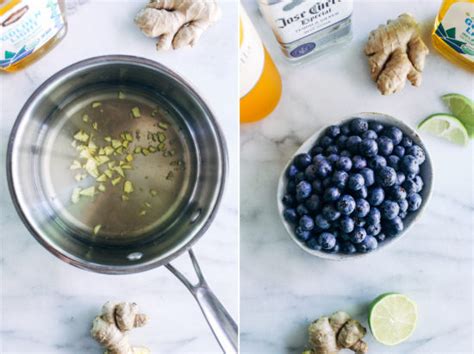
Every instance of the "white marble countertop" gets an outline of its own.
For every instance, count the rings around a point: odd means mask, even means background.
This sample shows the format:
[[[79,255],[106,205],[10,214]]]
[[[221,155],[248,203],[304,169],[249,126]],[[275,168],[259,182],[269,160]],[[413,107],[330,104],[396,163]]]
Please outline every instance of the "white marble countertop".
[[[244,4],[278,66],[283,79],[283,94],[279,106],[269,117],[259,123],[241,126],[241,353],[300,353],[307,342],[307,325],[321,315],[344,309],[367,325],[366,315],[369,302],[381,293],[395,291],[410,295],[419,305],[419,323],[416,331],[409,341],[395,347],[385,347],[377,343],[368,335],[370,353],[445,353],[473,353],[472,298],[474,217],[473,176],[473,143],[467,148],[461,148],[431,137],[426,138],[435,166],[434,194],[424,216],[402,240],[385,250],[358,260],[342,262],[325,261],[308,255],[290,240],[279,219],[276,206],[276,185],[282,168],[299,145],[316,130],[350,114],[365,111],[383,112],[400,118],[414,126],[431,113],[447,111],[438,97],[446,93],[456,92],[474,96],[474,76],[450,64],[431,48],[421,88],[406,87],[401,93],[386,97],[380,95],[369,77],[367,64],[362,49],[370,30],[407,10],[421,20],[426,39],[441,1],[356,1],[353,16],[354,39],[350,45],[306,65],[290,66],[282,59],[272,34],[258,13],[255,1],[247,0]]]
[[[89,57],[108,54],[126,54],[143,56],[163,63],[183,76],[202,94],[220,122],[228,143],[230,167],[225,195],[216,219],[206,234],[195,246],[195,251],[209,284],[235,319],[238,314],[238,220],[237,213],[238,159],[237,68],[236,46],[237,2],[222,1],[223,18],[205,34],[194,49],[184,49],[177,52],[157,53],[153,40],[142,35],[133,23],[134,15],[145,1],[85,1],[68,17],[69,27],[67,36],[53,51],[24,71],[0,76],[1,101],[0,150],[0,164],[2,168],[0,175],[1,285],[0,353],[101,353],[100,347],[88,336],[91,322],[104,302],[110,299],[134,301],[151,317],[151,322],[145,327],[132,332],[132,342],[148,346],[155,353],[221,353],[218,346],[193,298],[182,284],[164,268],[127,276],[106,276],[83,271],[68,265],[51,255],[31,237],[14,210],[7,188],[4,171],[7,140],[14,121],[25,100],[49,76],[68,65]],[[188,274],[192,274],[188,257],[184,256],[175,263]]]

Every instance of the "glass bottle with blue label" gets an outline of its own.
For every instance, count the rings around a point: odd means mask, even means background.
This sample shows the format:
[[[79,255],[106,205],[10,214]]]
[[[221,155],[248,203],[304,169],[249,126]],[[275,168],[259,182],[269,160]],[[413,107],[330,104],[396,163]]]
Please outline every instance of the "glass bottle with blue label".
[[[297,62],[319,55],[335,47],[349,42],[352,38],[351,20],[353,7],[353,0],[258,0],[260,10],[265,19],[269,23],[285,57],[290,61]]]

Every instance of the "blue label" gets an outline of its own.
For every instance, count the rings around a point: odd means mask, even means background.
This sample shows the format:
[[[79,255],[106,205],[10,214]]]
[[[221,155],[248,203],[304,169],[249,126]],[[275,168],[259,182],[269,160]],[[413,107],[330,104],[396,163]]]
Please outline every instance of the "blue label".
[[[290,53],[291,56],[297,58],[305,55],[309,53],[315,49],[316,45],[316,44],[312,42],[310,43],[306,43],[299,46],[292,51]]]

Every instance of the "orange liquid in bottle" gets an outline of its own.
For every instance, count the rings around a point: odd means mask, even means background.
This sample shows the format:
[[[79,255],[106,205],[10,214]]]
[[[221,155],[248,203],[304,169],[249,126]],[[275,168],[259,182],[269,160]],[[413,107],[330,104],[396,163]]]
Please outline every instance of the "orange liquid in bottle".
[[[268,52],[264,47],[256,31],[242,7],[241,9],[240,34],[240,72],[241,78],[240,97],[240,119],[241,123],[248,123],[257,121],[263,119],[275,109],[280,99],[282,87],[280,75],[273,61]]]

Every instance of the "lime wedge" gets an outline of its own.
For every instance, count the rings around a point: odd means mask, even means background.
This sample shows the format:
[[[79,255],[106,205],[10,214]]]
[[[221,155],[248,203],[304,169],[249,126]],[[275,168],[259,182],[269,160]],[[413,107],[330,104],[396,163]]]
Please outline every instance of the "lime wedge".
[[[417,126],[420,131],[428,132],[432,134],[443,138],[460,145],[467,145],[469,140],[468,131],[467,133],[466,127],[462,124],[460,120],[453,116],[448,114],[435,114],[430,116],[424,120]]]
[[[415,303],[405,295],[394,293],[387,293],[376,298],[371,304],[369,316],[369,325],[372,333],[376,340],[385,345],[396,345],[408,339],[415,330],[417,321],[417,307]]]
[[[467,130],[470,137],[474,139],[474,102],[467,97],[459,94],[452,93],[442,96],[442,99],[448,107],[453,115],[457,118],[463,123]]]

